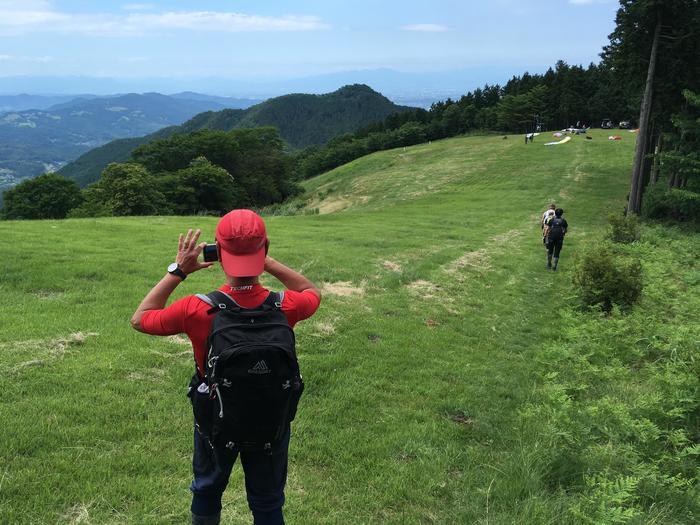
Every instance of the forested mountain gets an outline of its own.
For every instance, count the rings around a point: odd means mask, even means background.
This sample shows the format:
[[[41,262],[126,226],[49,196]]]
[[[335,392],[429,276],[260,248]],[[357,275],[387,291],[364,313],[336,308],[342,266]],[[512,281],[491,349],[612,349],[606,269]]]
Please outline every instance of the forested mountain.
[[[354,131],[395,113],[406,111],[412,108],[397,105],[365,85],[354,85],[341,88],[334,92],[322,95],[294,94],[273,98],[244,110],[230,109],[200,113],[182,125],[162,129],[150,135],[127,141],[115,141],[88,152],[60,170],[60,174],[73,179],[82,185],[98,180],[100,174],[109,163],[126,160],[134,149],[140,145],[181,133],[188,133],[203,129],[229,131],[234,129],[273,126],[279,129],[281,136],[290,147],[297,148],[324,143],[334,137]]]
[[[182,123],[198,113],[214,109],[218,110],[227,107],[219,100],[195,100],[152,93],[142,94],[129,94],[113,97],[76,98],[69,100],[55,99],[58,103],[46,109],[30,109],[10,112],[0,115],[0,187],[10,185],[19,180],[57,169],[87,151],[114,139],[144,135],[164,127]],[[19,102],[46,102],[42,98],[28,97]],[[241,100],[231,98],[231,103],[241,105]]]

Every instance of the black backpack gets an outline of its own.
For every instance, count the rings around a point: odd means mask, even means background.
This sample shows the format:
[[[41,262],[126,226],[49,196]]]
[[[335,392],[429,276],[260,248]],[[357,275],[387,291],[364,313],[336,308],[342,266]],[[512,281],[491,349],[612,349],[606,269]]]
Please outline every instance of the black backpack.
[[[304,387],[295,351],[295,337],[281,308],[284,293],[271,293],[259,307],[251,309],[243,308],[224,292],[216,291],[197,297],[213,307],[207,312],[215,314],[207,342],[206,374],[203,382],[196,373],[188,394],[192,400],[196,424],[199,432],[212,441],[230,448],[236,447],[243,450],[271,450],[271,446],[285,434],[288,424],[294,419],[299,399]]]
[[[548,240],[554,241],[558,241],[564,238],[564,222],[562,218],[558,217],[554,217],[549,223],[547,235]]]

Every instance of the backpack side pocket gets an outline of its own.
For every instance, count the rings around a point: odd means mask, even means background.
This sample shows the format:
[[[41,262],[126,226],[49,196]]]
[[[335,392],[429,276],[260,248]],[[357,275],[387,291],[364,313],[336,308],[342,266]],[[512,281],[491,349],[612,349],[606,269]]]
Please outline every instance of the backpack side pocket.
[[[211,437],[213,427],[215,406],[216,406],[216,400],[211,399],[208,385],[195,374],[190,382],[187,395],[190,399],[192,406],[195,423],[198,432],[206,437]]]

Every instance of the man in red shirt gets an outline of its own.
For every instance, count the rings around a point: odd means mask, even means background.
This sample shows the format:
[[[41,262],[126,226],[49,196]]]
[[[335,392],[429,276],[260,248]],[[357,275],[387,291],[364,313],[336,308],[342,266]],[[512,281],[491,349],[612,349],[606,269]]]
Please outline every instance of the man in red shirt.
[[[230,212],[219,221],[216,231],[217,251],[227,282],[219,288],[243,308],[256,308],[264,302],[270,292],[259,284],[259,275],[265,271],[277,278],[286,287],[281,306],[290,327],[314,314],[320,303],[321,293],[310,280],[267,255],[269,245],[263,220],[254,212],[242,209]],[[195,429],[193,463],[194,479],[191,486],[192,495],[192,525],[215,525],[220,522],[221,498],[236,459],[240,452],[245,478],[248,502],[256,525],[280,525],[284,523],[282,511],[287,471],[289,432],[273,447],[272,453],[231,450],[219,450]],[[184,297],[165,308],[165,304],[173,291],[189,274],[211,266],[213,262],[199,262],[198,258],[206,244],[197,242],[202,231],[189,231],[184,237],[180,234],[176,261],[168,267],[168,272],[145,297],[132,317],[131,323],[134,329],[152,335],[186,334],[192,342],[197,373],[202,380],[204,376],[207,340],[214,315],[211,306],[195,295]]]

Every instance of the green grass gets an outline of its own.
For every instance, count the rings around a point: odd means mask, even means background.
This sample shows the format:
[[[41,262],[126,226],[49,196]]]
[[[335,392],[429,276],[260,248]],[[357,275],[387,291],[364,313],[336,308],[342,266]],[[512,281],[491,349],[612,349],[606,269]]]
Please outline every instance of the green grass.
[[[299,202],[328,214],[267,218],[272,254],[326,287],[320,312],[297,328],[299,357],[307,386],[294,426],[285,512],[289,524],[450,523],[688,523],[698,516],[696,473],[690,444],[697,441],[697,364],[691,359],[700,338],[695,315],[698,310],[698,238],[671,227],[645,226],[642,241],[621,249],[643,260],[647,287],[641,304],[627,317],[615,312],[610,318],[577,309],[572,279],[575,261],[604,238],[607,213],[623,208],[634,141],[608,142],[602,132],[593,132],[594,141],[577,137],[569,144],[547,148],[537,143],[525,146],[518,136],[458,138],[370,155],[305,183],[308,194]],[[4,393],[0,406],[0,523],[186,523],[188,519],[192,422],[185,391],[193,367],[190,348],[178,338],[155,338],[134,332],[127,323],[138,302],[174,258],[177,234],[189,227],[201,227],[207,240],[213,237],[216,219],[197,217],[158,217],[0,223],[5,248],[0,286],[0,368]],[[550,199],[564,207],[570,226],[558,274],[545,272],[538,217]],[[239,467],[235,469],[224,500],[224,523],[250,523]],[[192,275],[176,292],[175,297],[212,290],[222,281],[219,269]],[[358,293],[339,295],[348,282]]]

